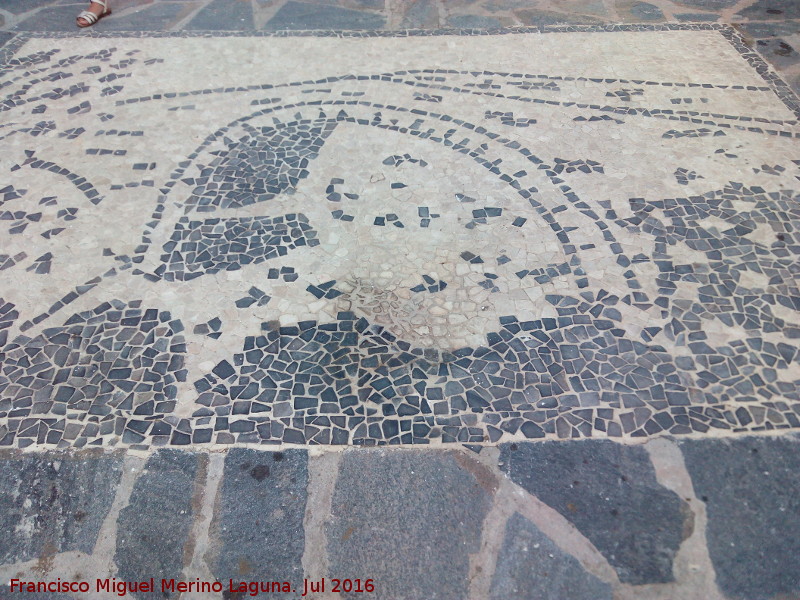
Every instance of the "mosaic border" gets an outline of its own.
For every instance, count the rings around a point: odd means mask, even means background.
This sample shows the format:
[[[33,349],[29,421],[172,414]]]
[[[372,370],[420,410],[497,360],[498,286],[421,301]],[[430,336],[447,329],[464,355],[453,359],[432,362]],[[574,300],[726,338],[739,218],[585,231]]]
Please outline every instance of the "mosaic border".
[[[327,37],[350,38],[440,36],[444,35],[467,36],[507,35],[537,33],[563,33],[582,32],[593,33],[643,31],[719,31],[757,73],[768,83],[784,105],[800,119],[800,97],[782,77],[756,52],[748,46],[744,38],[733,25],[716,23],[666,23],[662,24],[619,24],[503,27],[482,29],[466,28],[387,30],[290,30],[268,31],[189,31],[167,32],[135,31],[101,32],[90,31],[81,33],[65,32],[18,32],[0,51],[0,74],[18,51],[29,39],[46,38],[54,39],[83,37],[98,38],[151,38],[174,37],[178,38],[201,37]]]

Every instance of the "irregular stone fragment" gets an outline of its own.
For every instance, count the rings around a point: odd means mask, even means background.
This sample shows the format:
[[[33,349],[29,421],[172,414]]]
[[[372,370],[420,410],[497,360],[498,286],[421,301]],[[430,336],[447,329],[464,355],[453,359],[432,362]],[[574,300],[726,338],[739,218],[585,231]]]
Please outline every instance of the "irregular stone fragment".
[[[396,452],[374,451],[345,452],[332,502],[332,516],[327,531],[330,575],[350,573],[375,579],[375,599],[424,598],[443,600],[460,600],[468,596],[469,555],[479,551],[482,523],[490,504],[490,495],[469,472],[460,467],[452,454],[415,451]],[[347,599],[358,598],[358,594],[342,594]]]
[[[706,534],[709,552],[716,574],[716,581],[727,597],[738,599],[800,597],[800,445],[796,437],[749,437],[735,439],[682,440],[680,446],[697,497],[705,503],[708,521]]]
[[[568,598],[572,600],[612,600],[611,586],[585,571],[578,560],[561,550],[533,524],[516,512],[507,522],[504,541],[499,553],[491,588],[491,600],[506,600],[510,598],[536,600],[555,598]]]
[[[505,444],[501,446],[500,466],[514,482],[559,512],[593,543],[615,569],[621,582],[638,585],[673,582],[672,564],[674,557],[683,539],[686,504],[673,492],[663,487],[656,481],[654,469],[644,448],[618,444],[610,441],[589,440],[569,443],[539,443]]]
[[[36,559],[46,553],[77,551],[89,554],[93,551],[100,529],[113,501],[121,475],[122,459],[121,455],[82,455],[68,456],[52,453],[0,460],[0,525],[9,535],[0,536],[0,565]]]
[[[198,469],[198,454],[173,450],[160,450],[148,459],[143,472],[135,482],[128,505],[121,511],[117,523],[117,541],[114,561],[118,568],[117,578],[126,581],[143,581],[153,577],[159,582],[161,578],[180,579],[183,572],[184,550],[195,514],[192,503],[195,479]],[[164,600],[160,587],[156,584],[156,591],[136,596],[141,600]]]
[[[305,515],[308,483],[307,452],[300,450],[287,450],[283,452],[267,452],[243,449],[233,449],[226,455],[224,471],[215,514],[215,526],[219,547],[212,571],[219,580],[274,581],[289,581],[297,593],[288,595],[276,593],[264,594],[270,598],[297,598],[303,589],[302,557],[304,549],[303,519]]]

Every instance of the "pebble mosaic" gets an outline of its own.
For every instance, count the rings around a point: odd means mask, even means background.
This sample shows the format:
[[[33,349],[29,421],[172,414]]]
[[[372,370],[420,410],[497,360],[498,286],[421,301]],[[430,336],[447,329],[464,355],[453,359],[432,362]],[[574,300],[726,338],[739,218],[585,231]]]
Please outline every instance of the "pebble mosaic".
[[[0,447],[93,446],[484,444],[547,438],[620,438],[800,429],[800,182],[798,103],[792,93],[728,27],[655,25],[471,32],[362,32],[261,36],[143,35],[72,38],[27,36],[5,53],[0,151],[0,222],[7,233],[0,251]],[[414,47],[401,41],[419,33]]]

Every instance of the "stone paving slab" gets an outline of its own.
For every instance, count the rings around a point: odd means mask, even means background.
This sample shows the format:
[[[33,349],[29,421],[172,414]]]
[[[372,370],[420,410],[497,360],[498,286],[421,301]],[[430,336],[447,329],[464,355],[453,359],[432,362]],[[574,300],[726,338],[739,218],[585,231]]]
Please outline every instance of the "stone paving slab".
[[[446,453],[365,451],[345,454],[339,470],[339,478],[331,500],[331,516],[327,531],[329,564],[332,572],[356,576],[360,573],[381,583],[373,597],[382,599],[419,598],[444,599],[465,597],[468,592],[470,565],[469,556],[479,552],[482,524],[490,505],[492,489],[483,487],[486,482],[461,466],[462,455]],[[357,593],[343,595],[347,598],[362,597]],[[417,485],[421,481],[429,482],[431,487]]]
[[[612,589],[609,584],[586,572],[576,559],[563,551],[528,520],[516,513],[508,521],[502,550],[497,558],[497,566],[492,580],[491,599],[502,600],[508,598],[524,598],[533,600],[543,598],[564,598],[602,600],[612,598]]]
[[[688,506],[673,492],[666,489],[657,482],[654,469],[644,448],[624,446],[609,441],[588,443],[582,442],[565,445],[544,444],[506,445],[501,447],[500,466],[516,484],[554,508],[588,538],[615,568],[621,582],[639,585],[673,581],[673,560],[686,531],[692,529]]]
[[[697,494],[708,506],[709,526],[707,533],[710,557],[714,564],[721,589],[731,598],[755,598],[790,597],[798,592],[800,551],[797,516],[800,512],[800,502],[794,488],[800,467],[796,439],[745,438],[721,443],[707,443],[697,440],[681,442],[681,448]]]
[[[194,518],[192,503],[194,482],[198,471],[198,455],[172,450],[165,450],[150,457],[144,466],[144,473],[137,478],[127,504],[120,512],[117,521],[117,542],[114,561],[119,567],[117,575],[121,581],[144,581],[156,572],[174,573],[180,571],[184,557],[183,549],[189,537],[191,523]],[[164,597],[158,589],[136,595],[140,598],[155,599]]]
[[[28,459],[8,458],[0,475],[0,517],[7,531],[15,531],[17,535],[4,536],[0,545],[0,560],[4,563],[20,562],[60,552],[77,551],[88,553],[94,548],[103,520],[110,509],[121,475],[122,460],[120,456],[88,454],[76,457],[39,456]]]
[[[35,505],[37,517],[14,532],[18,551],[5,554],[1,568],[3,598],[117,598],[124,581],[128,598],[162,598],[162,578],[168,590],[178,590],[180,581],[220,591],[188,591],[179,597],[197,599],[299,597],[314,598],[470,599],[493,598],[707,598],[786,599],[800,594],[795,535],[800,526],[796,501],[800,487],[796,469],[798,438],[765,436],[723,440],[653,440],[634,447],[604,441],[521,443],[514,449],[453,450],[357,449],[319,453],[296,450],[281,453],[241,449],[210,455],[167,449],[145,457],[127,456],[117,490],[86,507],[85,523],[102,523],[101,532],[76,548],[73,533],[50,526],[65,512],[60,502]],[[58,482],[60,497],[76,497],[111,464],[119,470],[121,459],[85,450],[42,454],[8,454],[1,458],[3,470],[23,473],[17,486],[19,498],[39,496],[42,468],[60,463],[72,475]],[[671,531],[681,532],[677,549],[670,541],[665,576],[632,579],[617,563],[618,557],[639,555],[643,565],[663,551]],[[616,492],[619,522],[638,512],[637,527],[618,534],[612,555],[596,535],[610,518],[605,495]],[[92,592],[20,594],[17,581],[57,582],[87,583]],[[576,484],[574,466],[557,475],[558,468],[597,458],[602,466],[606,457],[618,463],[619,471],[594,477],[587,465]],[[633,490],[637,487],[655,499],[675,498],[684,508],[663,512],[657,503],[640,506]],[[48,535],[55,546],[38,557],[26,551]],[[11,523],[19,508],[2,502],[0,520]],[[130,589],[153,578],[157,593]],[[565,499],[575,503],[575,511],[564,507]],[[586,526],[593,516],[598,525]]]
[[[211,568],[213,575],[221,581],[239,578],[263,581],[288,581],[293,589],[303,589],[303,570],[301,562],[304,546],[303,520],[306,509],[308,478],[306,452],[298,450],[270,453],[235,448],[227,454],[216,509],[214,537],[218,540],[219,552]],[[268,597],[296,597],[296,593],[281,595],[276,592]]]

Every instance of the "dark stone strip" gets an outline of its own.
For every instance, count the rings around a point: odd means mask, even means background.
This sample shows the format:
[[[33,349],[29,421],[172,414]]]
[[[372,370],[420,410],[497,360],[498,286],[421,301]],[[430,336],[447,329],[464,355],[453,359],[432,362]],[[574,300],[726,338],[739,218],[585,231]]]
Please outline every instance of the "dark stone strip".
[[[126,581],[144,581],[154,577],[157,582],[162,578],[180,578],[183,570],[184,550],[194,516],[192,504],[193,490],[198,467],[198,455],[174,450],[160,450],[147,461],[144,472],[135,483],[128,506],[121,511],[118,519],[117,542],[115,560],[118,569],[117,578]],[[160,588],[157,584],[155,592],[137,595],[138,599],[164,600]]]
[[[327,532],[330,575],[374,580],[375,594],[343,594],[348,599],[368,596],[377,600],[407,598],[436,598],[455,600],[466,598],[468,590],[469,555],[479,551],[482,522],[490,506],[491,496],[469,472],[461,467],[455,454],[418,451],[391,452],[375,451],[351,451],[345,453],[332,501],[332,517]]]
[[[223,477],[218,499],[215,527],[220,544],[219,552],[212,570],[219,580],[239,580],[273,582],[289,582],[296,594],[270,593],[258,596],[268,598],[296,598],[303,592],[303,577],[302,558],[304,547],[303,521],[306,508],[308,476],[308,456],[306,451],[265,452],[256,450],[232,449],[226,456]]]
[[[0,461],[0,526],[6,534],[0,537],[0,563],[6,564],[38,558],[45,554],[69,551],[79,551],[89,554],[93,551],[102,524],[111,507],[122,472],[122,457],[118,454],[97,455],[92,453],[82,453],[71,456],[52,453]]]

